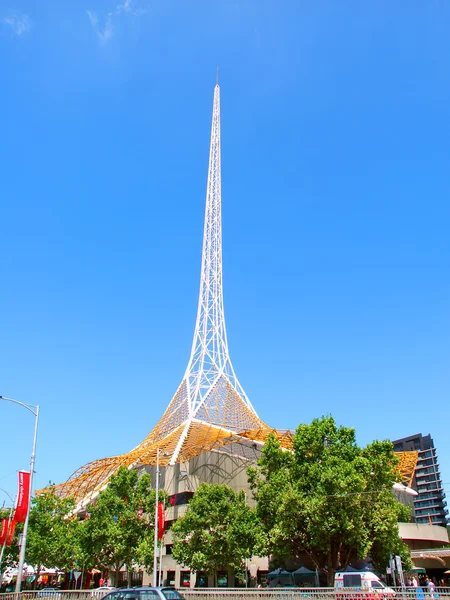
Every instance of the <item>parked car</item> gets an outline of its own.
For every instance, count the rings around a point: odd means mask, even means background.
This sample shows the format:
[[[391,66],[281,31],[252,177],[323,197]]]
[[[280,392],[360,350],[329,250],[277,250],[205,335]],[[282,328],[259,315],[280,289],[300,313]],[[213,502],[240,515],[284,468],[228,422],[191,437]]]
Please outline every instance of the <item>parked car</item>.
[[[172,587],[150,587],[142,586],[144,587],[122,588],[106,595],[103,600],[184,600],[183,596],[176,590]]]
[[[105,596],[111,592],[116,590],[118,588],[111,586],[100,586],[102,587],[95,588],[91,590],[91,596],[92,598],[101,599]]]

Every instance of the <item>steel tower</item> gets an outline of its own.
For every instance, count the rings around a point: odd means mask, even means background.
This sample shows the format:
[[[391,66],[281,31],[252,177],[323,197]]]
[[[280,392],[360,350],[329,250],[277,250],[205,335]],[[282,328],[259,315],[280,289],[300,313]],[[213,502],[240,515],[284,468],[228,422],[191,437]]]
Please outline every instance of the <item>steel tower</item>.
[[[76,496],[81,506],[90,502],[100,490],[105,487],[111,475],[123,464],[131,468],[155,463],[157,450],[162,450],[161,459],[163,466],[187,461],[205,451],[244,439],[263,442],[271,431],[277,435],[284,446],[291,447],[291,434],[274,431],[260,420],[236,377],[229,355],[224,314],[222,271],[221,161],[220,126],[220,88],[217,80],[214,90],[213,110],[207,185],[199,299],[196,323],[190,359],[182,381],[162,417],[144,441],[129,453],[92,462],[78,469],[66,483],[57,486],[57,491],[62,495]]]

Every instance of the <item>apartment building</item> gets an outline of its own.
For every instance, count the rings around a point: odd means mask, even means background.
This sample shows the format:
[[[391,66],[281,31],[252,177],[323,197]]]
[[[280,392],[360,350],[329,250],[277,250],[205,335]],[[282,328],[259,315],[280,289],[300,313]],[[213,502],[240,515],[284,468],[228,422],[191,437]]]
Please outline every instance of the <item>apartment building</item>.
[[[430,435],[415,434],[411,436],[392,441],[395,452],[418,451],[418,460],[412,486],[419,494],[414,499],[414,519],[417,524],[431,524],[446,527],[448,520],[448,511],[439,468],[437,451]]]

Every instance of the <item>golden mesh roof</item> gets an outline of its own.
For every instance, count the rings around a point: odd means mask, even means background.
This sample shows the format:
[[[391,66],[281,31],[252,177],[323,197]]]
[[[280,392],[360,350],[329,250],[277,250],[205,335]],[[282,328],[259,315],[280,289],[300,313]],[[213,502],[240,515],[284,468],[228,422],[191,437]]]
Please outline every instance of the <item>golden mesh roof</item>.
[[[126,454],[111,457],[93,461],[76,470],[65,483],[55,486],[60,496],[72,496],[85,507],[107,484],[111,476],[122,466],[133,468],[146,465],[155,465],[158,447],[160,451],[160,463],[162,467],[172,464],[186,462],[202,453],[227,444],[246,439],[264,443],[270,433],[275,433],[284,449],[292,449],[292,431],[280,432],[269,427],[250,410],[241,397],[225,376],[221,376],[211,390],[206,401],[196,413],[195,418],[189,415],[186,380],[182,381],[173,398],[160,420],[143,442]],[[399,469],[403,483],[410,486],[413,479],[418,456],[418,452],[401,452],[396,454],[399,459]]]
[[[241,440],[249,439],[258,442],[264,442],[270,433],[274,432],[280,440],[282,447],[292,448],[292,436],[290,432],[279,432],[266,425],[245,403],[239,394],[223,374],[211,389],[206,400],[193,417],[189,412],[186,380],[183,380],[162,417],[144,441],[128,453],[94,461],[83,466],[73,473],[66,482],[56,486],[56,491],[62,496],[72,496],[85,507],[107,484],[111,476],[122,466],[133,467],[156,464],[157,449],[161,450],[160,463],[162,467],[174,462],[178,463],[187,461],[206,451]]]

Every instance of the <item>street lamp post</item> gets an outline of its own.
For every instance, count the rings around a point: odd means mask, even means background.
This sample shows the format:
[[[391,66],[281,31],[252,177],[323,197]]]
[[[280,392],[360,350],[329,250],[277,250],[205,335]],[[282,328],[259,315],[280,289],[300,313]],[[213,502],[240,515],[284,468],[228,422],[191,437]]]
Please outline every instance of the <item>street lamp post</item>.
[[[154,548],[153,571],[153,586],[156,587],[158,582],[158,554],[159,552],[160,570],[160,574],[161,572],[162,548],[162,538],[159,550],[158,547],[159,514],[158,506],[159,502],[160,474],[160,453],[164,456],[169,456],[168,453],[157,448],[156,459],[156,472],[155,493],[156,491],[155,500],[155,512],[154,521],[155,525],[154,540]],[[161,581],[161,576],[159,578]]]
[[[33,441],[30,463],[30,482],[27,512],[22,537],[22,543],[20,550],[18,570],[15,591],[20,593],[21,589],[22,576],[25,558],[28,528],[30,509],[30,505],[32,490],[32,486],[35,463],[36,446],[39,414],[39,406],[24,403],[8,397],[4,397],[0,395],[0,400],[8,401],[21,406],[25,408],[35,416],[35,421]]]
[[[158,447],[157,451],[156,462],[156,477],[155,490],[156,494],[155,497],[155,515],[154,520],[155,524],[154,537],[154,548],[153,571],[153,586],[156,587],[157,585],[157,581],[158,573],[157,569],[158,565],[157,561],[158,543],[158,516],[159,488],[159,478],[160,474],[159,465],[159,455],[160,451]]]

